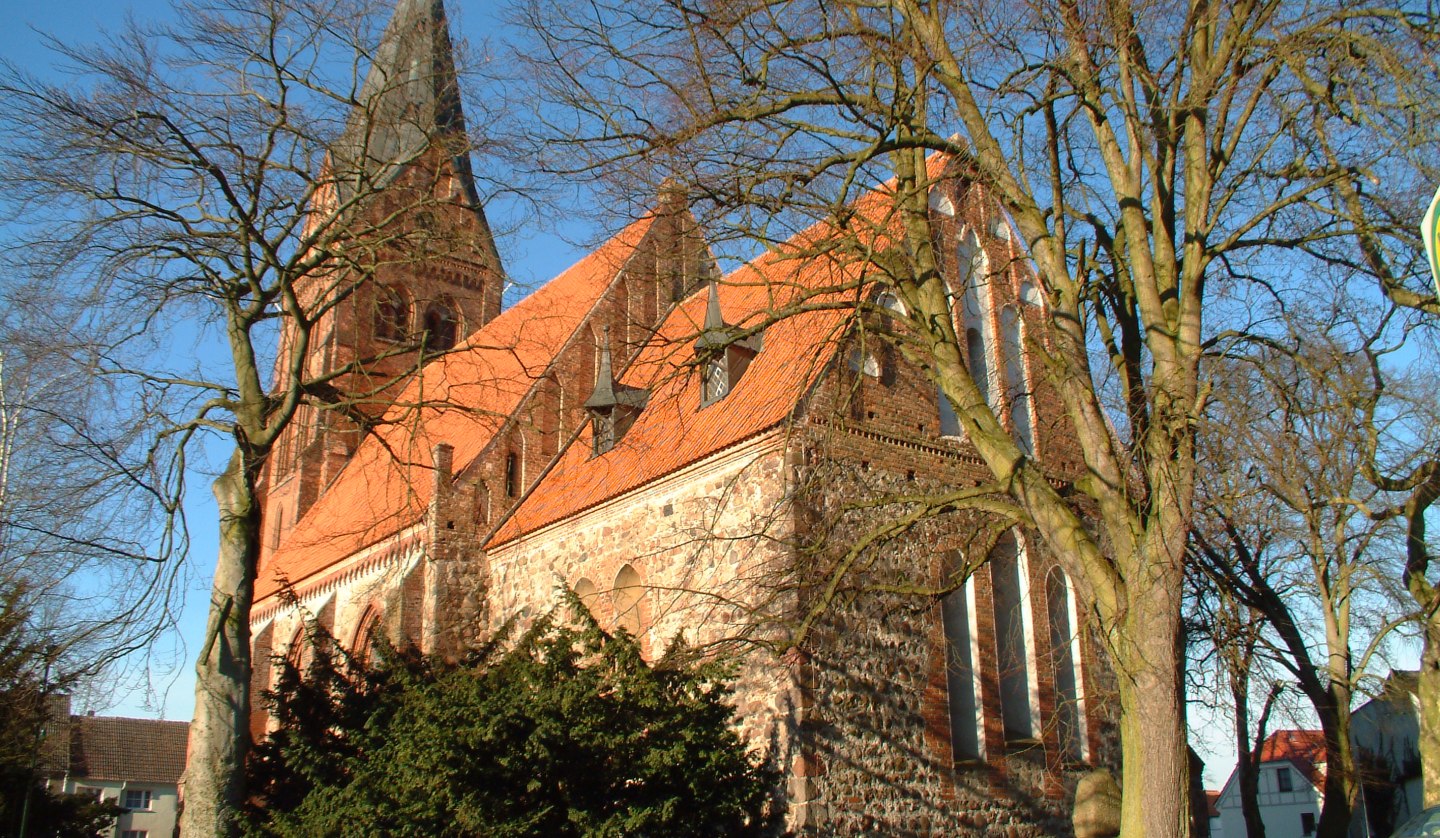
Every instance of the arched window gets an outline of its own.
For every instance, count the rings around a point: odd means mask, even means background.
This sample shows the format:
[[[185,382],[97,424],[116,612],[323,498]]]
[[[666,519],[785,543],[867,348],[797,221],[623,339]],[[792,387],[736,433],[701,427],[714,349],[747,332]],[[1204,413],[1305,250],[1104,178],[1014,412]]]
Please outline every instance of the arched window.
[[[250,686],[251,704],[250,728],[253,741],[259,741],[265,734],[269,721],[269,715],[262,700],[262,694],[271,688],[274,663],[273,654],[273,631],[274,625],[272,621],[253,634],[252,642],[251,665],[252,669]]]
[[[881,373],[881,365],[875,354],[867,352],[856,346],[851,349],[847,361],[850,371],[873,378],[879,378]]]
[[[1074,628],[1077,623],[1077,615],[1072,591],[1065,573],[1058,566],[1048,574],[1046,594],[1050,633],[1050,658],[1054,674],[1057,737],[1062,758],[1071,761],[1082,761],[1085,756],[1083,729],[1083,696],[1078,637]]]
[[[303,677],[309,667],[312,660],[312,652],[303,618],[301,624],[297,626],[286,649],[285,660]]]
[[[961,328],[965,336],[967,360],[972,378],[980,389],[988,404],[994,404],[989,354],[994,344],[991,321],[990,281],[988,263],[974,232],[968,229],[963,233],[957,252],[961,307]]]
[[[404,290],[393,286],[382,286],[378,289],[374,315],[374,332],[376,339],[391,342],[398,342],[406,339],[409,335],[410,305]]]
[[[946,675],[952,754],[956,762],[976,760],[983,756],[981,732],[983,728],[978,697],[976,661],[979,655],[974,640],[976,633],[974,622],[974,589],[972,580],[967,579],[964,585],[950,592],[941,600],[942,620],[946,644]],[[952,579],[959,567],[960,554],[951,552],[947,570]]]
[[[351,644],[351,654],[356,661],[366,664],[370,661],[377,635],[381,628],[381,611],[373,604],[368,606],[358,621],[354,637]]]
[[[637,639],[642,638],[644,632],[648,627],[648,608],[645,600],[642,576],[630,565],[626,564],[620,569],[615,579],[611,598],[613,607],[615,625],[617,629],[624,629]]]
[[[603,616],[598,613],[599,601],[597,589],[594,583],[586,577],[581,577],[574,585],[573,590],[591,616],[598,621],[603,621]]]
[[[427,351],[440,352],[453,348],[458,339],[458,322],[453,302],[445,298],[431,303],[426,309],[423,320],[424,338],[424,345]]]
[[[520,457],[512,450],[506,455],[505,464],[504,484],[506,496],[514,499],[519,494],[521,477],[520,470]]]
[[[1032,620],[1029,610],[1029,591],[1026,555],[1013,530],[1007,532],[999,539],[990,556],[996,642],[996,658],[1000,673],[1000,693],[1004,731],[1007,741],[1036,739],[1036,680],[1033,676],[1034,650]]]
[[[876,299],[876,305],[881,308],[900,316],[906,316],[908,312],[903,302],[894,294],[888,291],[879,294]]]
[[[1001,325],[1003,342],[1006,389],[1006,396],[1009,403],[1013,433],[1018,444],[1028,454],[1034,454],[1033,403],[1030,384],[1027,376],[1023,351],[1022,321],[1015,306],[1007,305],[1001,310]]]

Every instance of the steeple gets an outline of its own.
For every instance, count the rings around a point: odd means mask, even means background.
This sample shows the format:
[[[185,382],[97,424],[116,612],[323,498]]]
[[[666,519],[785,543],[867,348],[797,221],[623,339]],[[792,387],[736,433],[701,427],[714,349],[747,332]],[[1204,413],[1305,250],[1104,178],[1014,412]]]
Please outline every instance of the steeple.
[[[414,370],[499,315],[503,285],[501,262],[475,184],[454,53],[443,0],[395,0],[394,12],[372,55],[368,71],[342,133],[329,146],[314,199],[324,232],[340,247],[354,246],[360,264],[338,305],[329,306],[315,333],[331,335],[323,347],[314,344],[307,375],[336,374],[329,382],[340,392],[354,395],[352,412],[374,417],[383,413]],[[363,420],[307,403],[268,464],[265,515],[272,543],[301,518],[350,459],[363,436]],[[333,276],[307,286],[318,307],[337,285]],[[290,375],[290,368],[277,363],[277,377]]]
[[[366,174],[382,181],[394,176],[396,169],[415,161],[438,142],[453,144],[451,156],[464,157],[465,127],[454,60],[443,0],[400,0],[378,46],[358,97],[358,106],[339,141],[331,149],[332,161],[340,171]],[[475,199],[473,179],[466,163],[465,187]]]

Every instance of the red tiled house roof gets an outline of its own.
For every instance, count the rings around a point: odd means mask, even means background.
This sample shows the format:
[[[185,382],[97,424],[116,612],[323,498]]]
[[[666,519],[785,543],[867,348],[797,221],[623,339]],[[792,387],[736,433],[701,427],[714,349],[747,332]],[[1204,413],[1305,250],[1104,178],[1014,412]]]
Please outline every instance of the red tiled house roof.
[[[443,442],[452,446],[455,471],[460,471],[484,451],[554,359],[599,302],[624,265],[655,224],[656,216],[650,215],[628,226],[592,253],[471,335],[451,352],[426,365],[401,394],[374,433],[368,436],[335,480],[260,569],[255,588],[255,602],[274,596],[287,581],[297,583],[321,572],[361,550],[398,533],[421,520],[433,495],[433,445]]]
[[[592,433],[588,427],[485,545],[497,546],[609,500],[780,425],[793,416],[836,352],[855,314],[853,305],[871,263],[854,255],[854,248],[835,245],[857,238],[867,251],[884,250],[898,223],[891,182],[857,199],[851,231],[840,233],[831,222],[820,222],[726,277],[718,286],[725,322],[743,329],[763,328],[763,347],[730,394],[702,408],[701,387],[693,346],[705,316],[706,296],[698,293],[674,310],[620,381],[629,386],[651,388],[648,404],[620,443],[604,454],[592,456]],[[950,159],[936,154],[929,161],[929,177],[939,178]]]
[[[1318,730],[1292,730],[1277,730],[1263,741],[1260,751],[1260,762],[1290,761],[1316,789],[1322,786],[1324,778],[1325,749],[1323,732]]]
[[[78,777],[95,780],[101,780],[177,784],[185,768],[189,725],[181,722],[112,717],[71,716],[71,772]]]

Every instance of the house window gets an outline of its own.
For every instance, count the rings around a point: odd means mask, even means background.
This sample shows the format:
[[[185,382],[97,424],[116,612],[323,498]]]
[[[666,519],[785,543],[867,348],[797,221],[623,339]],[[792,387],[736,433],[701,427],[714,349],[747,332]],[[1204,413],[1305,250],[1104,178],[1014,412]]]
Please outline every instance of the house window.
[[[148,838],[148,831],[144,830],[124,830],[120,832],[121,838]]]
[[[74,793],[75,795],[99,802],[103,800],[103,789],[96,787],[77,786]]]
[[[152,807],[152,794],[151,790],[145,789],[127,789],[124,793],[124,808],[134,811],[151,811]]]
[[[616,441],[614,409],[602,412],[596,412],[592,419],[593,453],[597,456],[607,452],[613,448]]]
[[[442,300],[433,303],[427,307],[423,320],[424,336],[423,340],[425,349],[434,352],[441,352],[453,348],[457,342],[458,324],[453,306],[447,301]]]
[[[1308,812],[1300,813],[1302,835],[1307,836],[1315,834],[1316,822],[1314,813]]]
[[[1289,767],[1279,767],[1276,770],[1277,791],[1282,792],[1289,792],[1293,791],[1293,781]]]
[[[408,333],[410,310],[409,303],[401,289],[389,286],[382,286],[378,292],[375,310],[374,327],[375,336],[378,340],[397,342],[405,339]]]
[[[1071,761],[1081,761],[1084,757],[1082,730],[1081,699],[1078,641],[1074,629],[1075,619],[1073,598],[1067,577],[1059,567],[1051,569],[1047,583],[1046,595],[1050,634],[1050,657],[1054,672],[1054,685],[1059,748],[1062,758]]]
[[[1028,611],[1028,591],[1025,555],[1013,530],[1002,536],[991,553],[990,564],[993,591],[994,621],[997,649],[997,660],[1000,670],[1000,693],[1004,731],[1007,741],[1032,740],[1036,737],[1034,696],[1032,692],[1033,638]]]
[[[946,676],[952,755],[955,762],[978,760],[982,755],[980,734],[981,722],[976,678],[974,638],[976,634],[973,622],[974,588],[970,579],[965,584],[945,595],[941,602],[942,620],[946,644]],[[959,556],[952,553],[951,574],[957,568]]]

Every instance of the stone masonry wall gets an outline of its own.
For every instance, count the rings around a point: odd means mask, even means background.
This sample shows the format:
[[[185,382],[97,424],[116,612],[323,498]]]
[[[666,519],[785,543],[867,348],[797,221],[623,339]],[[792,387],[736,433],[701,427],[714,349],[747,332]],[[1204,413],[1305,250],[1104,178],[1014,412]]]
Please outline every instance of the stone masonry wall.
[[[616,605],[625,601],[615,582],[627,565],[640,575],[643,589],[639,611],[642,646],[655,658],[676,638],[712,654],[737,655],[741,663],[735,696],[738,726],[743,738],[785,767],[791,761],[797,697],[789,664],[767,648],[777,637],[773,627],[789,620],[795,599],[785,578],[790,569],[787,465],[779,436],[751,441],[621,498],[490,551],[492,631],[512,617],[532,618],[556,607],[561,586],[595,591],[585,599],[603,626],[612,627],[628,615],[616,614]]]

